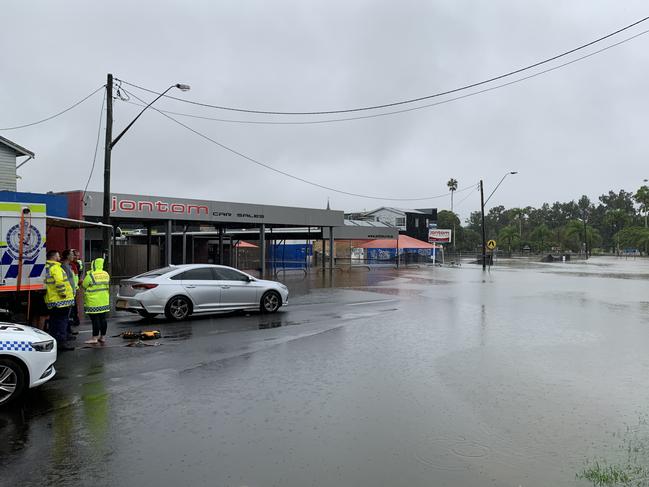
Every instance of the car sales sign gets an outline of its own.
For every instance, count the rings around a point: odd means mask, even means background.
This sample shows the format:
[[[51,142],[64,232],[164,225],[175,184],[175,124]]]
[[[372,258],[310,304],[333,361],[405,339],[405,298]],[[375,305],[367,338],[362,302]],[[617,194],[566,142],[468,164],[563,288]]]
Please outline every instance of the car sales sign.
[[[448,229],[434,229],[429,229],[428,239],[429,243],[451,243],[452,239],[452,230]]]

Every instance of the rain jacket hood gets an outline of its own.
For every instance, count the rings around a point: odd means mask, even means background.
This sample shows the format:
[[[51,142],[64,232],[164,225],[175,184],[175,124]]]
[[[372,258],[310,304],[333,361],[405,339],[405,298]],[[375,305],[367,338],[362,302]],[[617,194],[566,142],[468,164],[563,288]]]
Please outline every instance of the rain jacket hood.
[[[104,269],[104,259],[102,258],[98,258],[94,260],[93,260],[91,264],[91,270],[94,271],[103,271]]]

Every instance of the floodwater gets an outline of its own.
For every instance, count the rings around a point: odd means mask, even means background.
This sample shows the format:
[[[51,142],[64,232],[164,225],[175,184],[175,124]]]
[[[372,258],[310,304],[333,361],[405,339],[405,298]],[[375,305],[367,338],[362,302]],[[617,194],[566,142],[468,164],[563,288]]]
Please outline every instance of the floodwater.
[[[57,379],[28,394],[22,403],[0,412],[0,484],[11,486],[295,486],[588,486],[575,476],[592,458],[616,458],[617,434],[649,412],[649,261],[594,257],[587,262],[551,263],[502,262],[484,274],[478,266],[339,271],[335,275],[285,276],[291,292],[290,305],[274,316],[240,314],[201,318],[176,324],[118,316],[111,324],[109,334],[129,329],[161,329],[163,337],[155,346],[125,347],[122,338],[112,338],[104,349],[81,349],[59,356]]]

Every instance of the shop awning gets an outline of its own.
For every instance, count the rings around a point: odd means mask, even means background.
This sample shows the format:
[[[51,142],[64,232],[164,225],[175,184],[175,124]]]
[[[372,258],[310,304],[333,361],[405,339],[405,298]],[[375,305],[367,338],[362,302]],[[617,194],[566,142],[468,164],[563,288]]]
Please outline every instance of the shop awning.
[[[103,223],[72,219],[61,217],[47,216],[46,223],[48,227],[56,227],[70,229],[97,228],[110,228],[112,231],[112,226]]]

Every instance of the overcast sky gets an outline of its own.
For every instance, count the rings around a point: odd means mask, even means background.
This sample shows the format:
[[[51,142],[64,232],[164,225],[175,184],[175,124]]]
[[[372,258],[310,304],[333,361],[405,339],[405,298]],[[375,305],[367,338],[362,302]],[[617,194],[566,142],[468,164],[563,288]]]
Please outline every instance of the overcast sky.
[[[0,36],[0,128],[33,121],[61,110],[105,83],[106,73],[160,91],[177,82],[190,83],[192,91],[177,96],[213,104],[284,111],[329,110],[384,103],[450,89],[526,65],[599,37],[649,14],[645,1],[429,1],[209,1],[113,0],[109,2],[3,0]],[[419,197],[444,193],[450,176],[465,188],[483,178],[488,192],[508,170],[520,171],[503,184],[490,203],[522,207],[587,195],[594,199],[610,189],[635,190],[649,174],[647,162],[649,95],[649,34],[591,58],[521,83],[444,105],[388,117],[319,125],[247,125],[179,118],[187,124],[222,143],[284,171],[346,191],[392,197]],[[383,206],[449,208],[450,198],[415,203],[363,200],[306,185],[254,165],[194,135],[153,111],[147,112],[113,150],[112,189],[118,192],[324,208],[329,197],[333,209],[358,210]],[[78,108],[50,122],[0,134],[36,152],[36,159],[20,170],[19,190],[40,192],[83,189],[90,172],[102,100],[100,92]],[[245,116],[163,100],[156,107],[206,116],[239,119],[288,120],[280,117]],[[138,106],[115,101],[115,134],[137,114]],[[89,189],[102,190],[102,145]],[[457,208],[463,218],[480,205],[477,192]],[[456,203],[470,193],[456,194]],[[148,101],[152,95],[134,91]],[[649,21],[632,32],[649,28]]]

